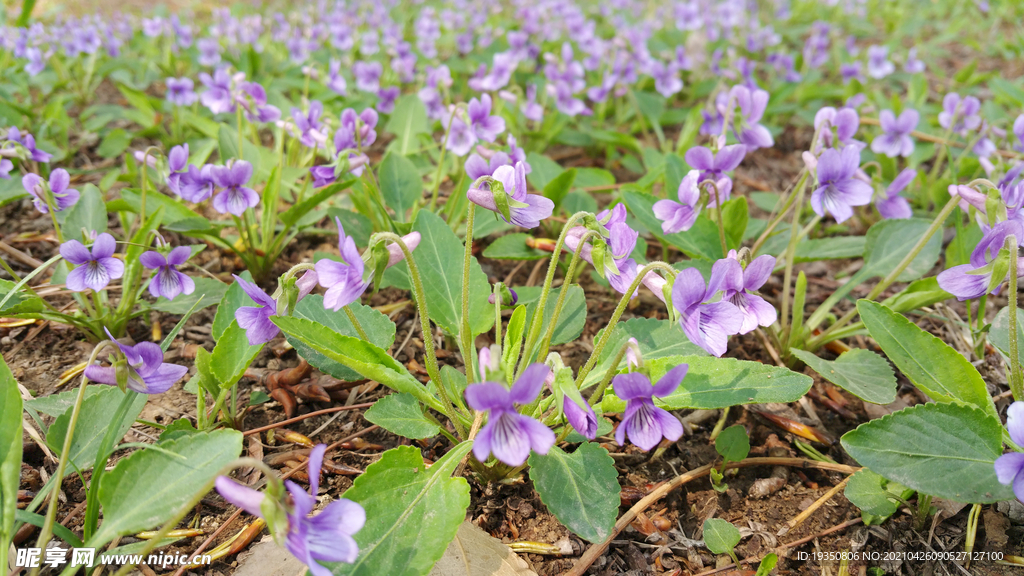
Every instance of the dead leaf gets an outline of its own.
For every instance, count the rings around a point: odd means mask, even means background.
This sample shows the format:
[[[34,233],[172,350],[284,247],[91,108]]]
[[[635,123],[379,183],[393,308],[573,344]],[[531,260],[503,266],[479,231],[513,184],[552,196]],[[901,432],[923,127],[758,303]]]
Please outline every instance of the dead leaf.
[[[525,561],[513,552],[504,544],[470,522],[466,520],[459,528],[455,538],[449,545],[441,559],[436,564],[428,576],[538,576]]]

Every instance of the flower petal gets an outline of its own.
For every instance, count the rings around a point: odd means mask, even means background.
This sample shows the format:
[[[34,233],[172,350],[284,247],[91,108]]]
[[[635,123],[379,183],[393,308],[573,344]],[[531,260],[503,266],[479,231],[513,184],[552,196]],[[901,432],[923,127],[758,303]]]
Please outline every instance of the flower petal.
[[[262,517],[261,505],[265,495],[262,493],[242,485],[225,476],[218,476],[215,481],[215,486],[218,492],[227,501],[252,515]]]
[[[540,392],[546,378],[551,371],[550,367],[542,363],[533,363],[525,369],[521,375],[512,387],[509,396],[510,400],[517,404],[523,405],[528,404],[534,401]]]
[[[669,395],[676,391],[676,390],[682,382],[686,375],[688,370],[688,364],[682,363],[669,370],[653,387],[653,396],[661,398]]]
[[[472,408],[479,411],[492,410],[512,410],[513,407],[511,395],[504,385],[493,382],[484,382],[467,386],[464,394],[468,404]]]

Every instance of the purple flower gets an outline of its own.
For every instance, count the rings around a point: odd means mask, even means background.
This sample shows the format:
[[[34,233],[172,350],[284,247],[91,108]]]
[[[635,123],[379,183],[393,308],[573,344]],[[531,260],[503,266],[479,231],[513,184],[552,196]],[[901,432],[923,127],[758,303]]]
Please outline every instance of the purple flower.
[[[360,149],[368,147],[376,141],[376,135],[375,128],[378,122],[378,112],[372,108],[365,108],[358,116],[353,108],[346,108],[340,116],[340,125],[335,134],[334,142],[337,151],[348,149]]]
[[[626,438],[642,450],[649,451],[658,445],[663,438],[673,441],[677,440],[683,435],[683,427],[680,421],[667,411],[654,405],[653,398],[669,396],[677,389],[688,371],[688,364],[680,364],[670,370],[653,386],[647,376],[638,372],[633,372],[615,375],[613,385],[616,396],[627,403],[622,421],[615,433],[616,442],[621,445],[625,444]]]
[[[590,116],[592,112],[581,99],[575,97],[570,84],[566,82],[559,81],[547,86],[548,93],[555,98],[556,107],[559,111],[568,116],[573,117],[579,115]]]
[[[241,216],[247,208],[255,207],[259,203],[260,197],[253,189],[244,186],[252,176],[252,165],[244,160],[236,160],[227,166],[215,166],[211,171],[211,175],[215,184],[222,190],[213,197],[213,207],[220,213],[229,213],[235,216]]]
[[[142,342],[132,346],[123,344],[114,339],[108,329],[104,328],[109,339],[117,345],[126,360],[127,366],[126,382],[127,388],[142,394],[159,394],[167,391],[189,371],[187,367],[163,362],[164,355],[159,345],[149,342]],[[102,367],[98,365],[88,365],[85,370],[85,376],[92,381],[109,385],[118,385],[117,367]]]
[[[892,74],[895,70],[894,64],[888,60],[888,48],[884,46],[873,45],[867,49],[868,59],[867,67],[869,76],[876,79],[880,79]]]
[[[696,221],[701,209],[699,204],[700,194],[698,183],[700,173],[696,170],[691,170],[681,181],[677,191],[678,202],[669,199],[659,200],[653,206],[653,213],[662,223],[662,231],[667,234],[682,232],[690,229]]]
[[[706,286],[700,272],[694,268],[683,269],[676,277],[672,290],[672,304],[680,316],[680,323],[688,339],[711,354],[720,357],[727,349],[728,336],[738,333],[743,323],[743,315],[734,304],[726,301],[710,302],[729,279],[722,277],[724,272],[728,272],[729,268],[719,266],[718,275],[713,267],[710,283]],[[737,286],[726,286],[726,290],[735,290]]]
[[[482,156],[476,153],[471,154],[465,163],[465,168],[467,176],[474,181],[482,176],[492,176],[499,166],[512,165],[511,160],[508,155],[502,152],[496,152],[491,155],[489,160],[484,159]]]
[[[705,147],[695,147],[688,150],[685,155],[686,162],[694,169],[700,170],[700,182],[711,180],[716,183],[717,194],[712,193],[708,203],[708,207],[717,207],[719,199],[722,203],[730,198],[732,182],[726,173],[735,169],[742,161],[746,153],[746,147],[742,144],[725,146],[715,154]]]
[[[851,63],[842,63],[840,66],[840,73],[845,83],[855,79],[862,81],[864,80],[863,76],[861,73],[861,62],[853,62]]]
[[[773,146],[774,142],[770,133],[766,127],[759,123],[765,111],[770,95],[764,90],[758,89],[752,90],[742,85],[736,85],[730,91],[730,98],[734,98],[741,111],[740,118],[742,128],[736,138],[751,151],[760,148],[765,148]]]
[[[872,190],[870,185],[854,177],[859,166],[860,150],[853,146],[846,146],[841,151],[833,148],[826,149],[818,160],[817,169],[818,187],[811,195],[811,205],[817,215],[824,216],[827,210],[840,223],[853,216],[852,207],[866,205],[872,200]]]
[[[531,450],[545,455],[555,442],[555,435],[551,430],[533,418],[519,414],[513,404],[531,404],[540,392],[550,368],[544,364],[536,363],[529,366],[509,390],[502,384],[495,382],[485,382],[468,386],[465,391],[465,397],[470,407],[478,411],[489,411],[487,424],[480,430],[473,447],[474,456],[483,463],[491,453],[502,463],[511,466],[520,466],[525,462]]]
[[[194,91],[194,83],[190,78],[184,77],[180,78],[168,77],[165,82],[167,88],[166,97],[167,101],[178,106],[190,106],[196,101],[197,97]]]
[[[669,98],[683,89],[683,82],[679,77],[678,71],[673,63],[666,64],[656,60],[652,60],[648,66],[650,74],[655,81],[655,90],[664,97]]]
[[[320,120],[323,110],[323,106],[321,102],[315,100],[310,103],[309,111],[305,113],[297,108],[291,108],[291,114],[296,127],[299,133],[299,141],[305,146],[311,148],[327,140],[326,136],[323,132],[323,124]]]
[[[214,114],[234,112],[235,108],[235,101],[232,94],[232,76],[223,68],[215,70],[212,77],[203,71],[198,76],[206,89],[200,96],[200,102]]]
[[[168,155],[168,168],[170,173],[167,178],[167,183],[170,190],[180,197],[181,195],[180,188],[181,178],[188,173],[186,167],[189,155],[189,148],[187,143],[182,145],[174,146]]]
[[[752,260],[741,273],[741,277],[735,278],[736,289],[730,295],[727,291],[724,299],[735,305],[742,315],[743,319],[738,334],[747,334],[759,326],[770,326],[777,320],[777,313],[775,308],[761,297],[753,292],[761,288],[769,278],[775,266],[776,259],[768,255],[762,255]],[[737,261],[736,251],[731,250],[727,258],[716,262],[715,267],[726,260]],[[735,267],[731,273],[736,274]]]
[[[1004,485],[1013,484],[1013,489],[1018,500],[1024,500],[1024,454],[1016,451],[1001,455],[994,463],[995,473],[999,482]],[[1007,421],[1006,428],[1012,441],[1019,445],[1024,444],[1024,402],[1016,401],[1007,408]]]
[[[471,99],[467,107],[467,111],[471,128],[478,139],[493,143],[497,136],[505,130],[505,122],[503,118],[497,115],[491,115],[492,100],[489,94],[483,94],[479,100],[475,98]]]
[[[336,311],[358,300],[370,283],[363,279],[364,269],[364,263],[357,249],[353,238],[346,235],[340,220],[336,218],[339,236],[339,248],[343,262],[335,261],[327,258],[319,260],[315,265],[319,284],[327,289],[324,298],[324,307]]]
[[[917,59],[917,48],[916,47],[909,49],[904,65],[904,71],[910,74],[915,74],[923,72],[926,67],[923,61]]]
[[[182,172],[177,181],[178,190],[176,191],[183,199],[195,203],[203,202],[213,194],[214,186],[213,173],[215,166],[207,164],[200,168],[193,165],[189,164],[187,171]]]
[[[566,394],[563,399],[563,413],[570,425],[580,434],[589,440],[593,440],[596,436],[598,426],[597,417],[592,407],[585,402],[579,404]]]
[[[943,110],[938,117],[939,122],[942,127],[950,130],[954,133],[963,136],[970,130],[976,129],[981,123],[981,119],[978,113],[980,109],[980,101],[971,95],[961,99],[958,93],[953,92],[946,95],[943,100]]]
[[[0,158],[0,179],[10,179],[9,171],[13,169],[13,163],[9,160],[5,158]]]
[[[471,150],[478,140],[477,136],[471,125],[460,118],[458,114],[452,114],[448,116],[449,123],[446,149],[450,151],[457,156],[464,156]]]
[[[49,207],[47,201],[47,187],[52,195],[52,199],[57,212],[63,211],[75,205],[78,201],[80,196],[78,190],[69,188],[70,180],[68,172],[61,167],[52,171],[47,185],[41,176],[31,173],[25,174],[22,178],[22,186],[33,198],[33,203],[37,210],[44,214],[49,213]]]
[[[914,151],[914,142],[910,134],[917,126],[919,119],[919,113],[913,109],[906,109],[896,118],[891,110],[883,110],[880,114],[880,123],[883,134],[879,135],[872,141],[871,148],[875,153],[884,154],[892,159],[898,156],[909,157]]]
[[[179,246],[170,251],[166,257],[158,252],[154,251],[147,251],[140,256],[139,260],[144,267],[157,271],[152,277],[149,287],[149,292],[156,298],[162,297],[172,300],[180,294],[192,294],[195,288],[195,283],[189,276],[177,270],[177,266],[184,264],[191,257],[191,249],[187,246]]]
[[[542,122],[544,107],[536,102],[536,93],[537,89],[535,84],[530,84],[526,90],[526,98],[521,108],[522,112],[527,119],[536,122]]]
[[[986,232],[970,256],[970,263],[952,267],[938,274],[937,278],[940,288],[954,295],[961,301],[978,298],[987,293],[992,280],[992,270],[986,268],[996,257],[1001,249],[1005,247],[1007,237],[1013,233],[1019,244],[1024,236],[1024,230],[1019,221],[1009,219],[998,223]],[[1020,275],[1024,275],[1024,258],[1018,258],[1018,270]],[[1015,253],[1010,257],[1018,257]],[[998,292],[998,288],[991,293]]]
[[[90,252],[80,241],[70,240],[61,245],[60,252],[63,258],[68,262],[77,266],[67,276],[65,284],[68,289],[74,292],[80,292],[90,289],[97,292],[106,287],[111,280],[120,278],[124,272],[124,263],[113,257],[116,246],[113,236],[107,233],[98,234]]]
[[[333,573],[319,562],[354,562],[359,554],[358,546],[352,536],[364,526],[366,518],[365,511],[361,505],[346,499],[341,499],[331,502],[315,517],[309,517],[316,503],[319,480],[326,445],[320,443],[310,451],[307,470],[310,486],[308,493],[291,480],[286,480],[285,484],[292,500],[292,506],[287,509],[287,533],[282,535],[285,548],[306,565],[314,576],[329,576]],[[218,476],[215,482],[216,489],[226,500],[253,515],[266,518],[264,514],[265,494],[242,485],[225,476]]]
[[[27,132],[23,136],[17,127],[11,127],[6,135],[9,142],[19,144],[25,148],[31,160],[40,163],[48,163],[52,157],[52,154],[46,152],[36,148],[34,136]]]
[[[253,82],[243,82],[236,97],[238,101],[246,111],[245,116],[251,122],[269,123],[277,121],[281,115],[280,111],[277,107],[267,104],[267,98],[265,90],[260,84]]]
[[[250,283],[236,275],[232,275],[243,290],[257,305],[256,307],[239,307],[234,315],[238,325],[246,331],[247,339],[250,345],[260,345],[270,341],[281,331],[269,318],[277,313],[277,302],[268,295],[254,283]]]
[[[201,38],[196,43],[199,54],[198,59],[198,63],[203,66],[214,66],[221,61],[221,48],[219,42],[214,38]]]
[[[396,100],[400,94],[400,89],[396,86],[380,89],[377,94],[379,99],[376,107],[378,111],[385,114],[391,114],[394,110]]]
[[[883,197],[877,199],[875,205],[881,216],[885,219],[904,219],[912,217],[912,210],[906,198],[902,197],[899,193],[907,187],[916,177],[917,171],[908,167],[900,173],[887,188]]]
[[[1013,145],[1014,150],[1024,152],[1024,114],[1020,114],[1015,120],[1012,129],[1012,131],[1017,140],[1017,143]]]
[[[540,221],[550,216],[554,209],[554,203],[544,196],[527,193],[527,188],[525,167],[522,162],[517,162],[514,168],[506,165],[498,167],[493,174],[493,178],[501,183],[508,198],[510,218],[508,219],[500,212],[492,191],[488,189],[470,188],[467,192],[468,199],[479,206],[495,212],[508,223],[525,228],[534,228],[539,226]]]
[[[629,256],[635,248],[639,233],[626,224],[627,212],[625,205],[620,203],[610,210],[601,211],[595,216],[608,232],[603,237],[607,250],[603,263],[603,270],[598,271],[618,293],[626,294],[636,275],[636,263]],[[567,232],[563,247],[567,252],[574,253],[587,230],[584,226],[577,226]],[[581,257],[590,264],[594,265],[592,244],[586,244],[581,251]]]
[[[835,135],[843,146],[856,146],[858,150],[863,148],[864,144],[854,139],[859,126],[859,115],[853,108],[845,107],[838,110],[832,107],[823,107],[815,114],[814,125],[816,130],[821,130],[821,138],[827,146],[834,146],[832,129],[835,128]]]
[[[327,88],[339,95],[344,96],[347,94],[347,83],[345,79],[340,73],[341,62],[339,60],[331,58],[329,65],[329,70],[328,79],[326,83]]]
[[[370,62],[356,61],[352,67],[353,76],[355,76],[357,89],[366,92],[376,93],[380,89],[379,81],[383,71],[381,62]]]

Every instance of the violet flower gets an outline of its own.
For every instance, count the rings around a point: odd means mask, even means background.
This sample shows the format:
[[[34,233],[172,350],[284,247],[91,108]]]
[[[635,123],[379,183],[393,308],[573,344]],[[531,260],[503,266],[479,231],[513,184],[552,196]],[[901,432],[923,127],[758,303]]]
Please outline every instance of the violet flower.
[[[277,121],[281,115],[280,110],[276,107],[267,103],[267,98],[265,90],[261,85],[255,82],[243,82],[236,97],[238,101],[246,111],[244,116],[251,122],[267,123]]]
[[[917,126],[919,119],[919,113],[913,109],[906,109],[897,118],[891,110],[883,110],[880,114],[879,119],[883,134],[879,135],[872,141],[871,148],[875,153],[884,154],[892,159],[898,156],[909,157],[914,151],[914,142],[910,134]]]
[[[1024,453],[1016,452],[1009,452],[998,457],[994,463],[995,473],[999,482],[1004,485],[1008,485],[1012,483],[1014,492],[1018,500],[1024,501]],[[1016,401],[1007,408],[1007,420],[1006,427],[1011,440],[1018,445],[1024,445],[1024,402]]]
[[[550,216],[554,209],[554,203],[549,199],[541,195],[527,194],[527,187],[525,167],[522,162],[517,162],[514,168],[510,166],[501,166],[496,169],[492,177],[503,185],[504,191],[508,198],[510,218],[508,219],[501,213],[495,200],[494,194],[490,189],[470,188],[467,192],[468,199],[474,203],[497,214],[508,223],[525,228],[534,228],[539,226],[540,221]]]
[[[364,271],[364,263],[357,249],[353,238],[346,235],[339,218],[335,218],[339,235],[339,248],[343,263],[325,258],[318,261],[315,265],[319,284],[327,289],[323,302],[326,309],[338,310],[358,300],[370,283],[363,279]]]
[[[120,350],[126,362],[126,382],[127,388],[141,394],[159,394],[165,392],[188,373],[188,367],[163,362],[164,355],[159,345],[151,342],[142,342],[132,346],[123,344],[116,340],[105,326],[106,335]],[[90,380],[98,383],[118,386],[117,370],[114,366],[106,367],[92,364],[86,367],[84,375]]]
[[[672,290],[672,305],[680,316],[680,323],[688,339],[713,355],[720,357],[727,349],[728,336],[738,333],[743,323],[743,315],[734,304],[726,301],[711,302],[727,279],[720,274],[729,269],[719,270],[719,275],[713,270],[710,283],[706,286],[700,272],[693,267],[681,271],[676,277]]]
[[[653,213],[662,222],[661,226],[664,233],[668,234],[681,232],[689,230],[695,222],[701,210],[699,203],[700,191],[698,184],[700,173],[696,170],[691,170],[681,181],[677,191],[679,202],[669,199],[658,200],[653,206]]]
[[[355,76],[357,89],[366,92],[376,93],[380,87],[379,81],[383,71],[382,64],[376,61],[370,62],[356,61],[352,67],[353,76]]]
[[[197,61],[201,66],[214,66],[221,61],[221,47],[218,41],[214,38],[201,38],[196,43],[199,54]]]
[[[287,508],[287,533],[273,536],[283,539],[283,545],[288,551],[305,564],[313,576],[331,576],[332,571],[319,562],[340,562],[353,563],[359,555],[358,546],[352,536],[364,526],[366,518],[365,511],[361,505],[343,498],[329,503],[317,516],[309,517],[316,503],[322,464],[327,445],[319,444],[310,451],[307,470],[310,488],[308,493],[291,480],[286,480],[285,484],[292,500],[292,506]],[[218,476],[215,481],[216,490],[229,502],[255,516],[265,518],[264,509],[266,495],[236,482],[225,476]]]
[[[826,149],[818,159],[817,168],[818,188],[812,193],[811,204],[816,214],[823,217],[827,211],[840,223],[853,216],[852,207],[866,205],[872,200],[872,190],[869,184],[855,177],[860,162],[860,150],[853,146],[846,146],[841,151],[833,148]]]
[[[467,107],[467,111],[471,127],[477,138],[489,142],[493,142],[505,129],[505,121],[500,115],[491,115],[492,100],[489,94],[483,94],[479,100],[475,98],[471,99]]]
[[[895,66],[892,62],[888,60],[888,48],[884,46],[874,45],[867,48],[868,59],[867,68],[869,76],[876,79],[880,79],[892,74],[895,70]]]
[[[165,80],[167,90],[166,95],[167,101],[177,106],[191,106],[198,98],[194,91],[194,82],[189,78],[185,77],[179,78],[170,77]]]
[[[493,176],[494,172],[501,166],[512,165],[510,157],[503,152],[496,152],[491,155],[489,160],[484,159],[482,156],[476,153],[471,154],[465,163],[465,171],[470,180],[474,181],[483,176]]]
[[[61,245],[60,253],[67,262],[77,266],[68,273],[65,282],[66,288],[74,292],[80,292],[90,289],[97,292],[106,287],[111,280],[121,278],[124,272],[124,263],[120,260],[113,257],[116,247],[115,239],[108,233],[98,234],[90,252],[80,241],[70,240]]]
[[[177,266],[184,264],[192,255],[191,249],[187,246],[179,246],[170,251],[166,256],[156,251],[147,251],[140,256],[139,261],[145,267],[156,271],[149,284],[149,292],[156,298],[162,297],[172,300],[180,294],[191,294],[195,289],[195,283],[189,276],[177,270]]]
[[[586,106],[584,102],[580,99],[575,97],[571,85],[565,82],[559,81],[547,86],[548,93],[555,98],[556,107],[559,111],[568,116],[573,117],[580,115],[588,116],[592,114],[592,110]]]
[[[485,382],[466,386],[465,397],[470,407],[478,411],[488,411],[488,420],[474,441],[473,454],[482,463],[492,454],[504,464],[515,467],[524,464],[531,450],[545,455],[556,440],[554,432],[536,420],[517,412],[514,404],[527,405],[534,401],[540,392],[550,368],[544,364],[536,363],[526,368],[520,377],[510,389],[497,382]]]
[[[1017,140],[1017,143],[1013,145],[1013,149],[1017,151],[1024,152],[1024,114],[1020,114],[1015,120],[1012,129],[1012,131]]]
[[[244,329],[250,346],[260,345],[270,341],[281,331],[269,318],[277,313],[277,302],[256,285],[245,280],[234,274],[234,279],[238,282],[242,289],[257,306],[250,306],[240,307],[236,310],[235,318],[240,328]]]
[[[401,92],[398,86],[392,86],[391,87],[383,88],[378,91],[377,95],[379,99],[376,108],[379,112],[386,114],[391,114],[394,110],[396,101]]]
[[[207,164],[200,168],[190,163],[187,170],[178,177],[177,182],[178,189],[176,192],[184,199],[194,203],[198,203],[206,200],[213,194],[214,188],[214,184],[213,173],[215,166]]]
[[[200,102],[214,114],[234,112],[235,108],[235,100],[232,93],[232,78],[226,69],[221,68],[214,71],[213,77],[203,71],[199,75],[200,80],[207,89],[200,96]]]
[[[993,271],[984,269],[998,256],[1000,250],[1005,247],[1007,237],[1012,234],[1021,242],[1023,229],[1018,221],[1012,219],[999,222],[987,231],[970,255],[970,263],[952,267],[938,274],[937,278],[940,288],[956,296],[959,301],[978,298],[986,294],[991,283]],[[1018,272],[1019,276],[1024,276],[1024,258],[1018,257]],[[1015,253],[1010,257],[1017,257]],[[998,292],[998,287],[993,293]]]
[[[530,84],[526,90],[526,98],[521,108],[521,110],[527,119],[536,122],[542,122],[544,107],[536,102],[536,95],[537,89],[535,84]]]
[[[773,324],[777,319],[777,313],[774,307],[754,292],[763,286],[771,275],[777,260],[771,255],[763,255],[751,260],[734,281],[736,285],[731,294],[727,292],[724,296],[724,300],[733,303],[742,315],[743,319],[738,334],[746,334],[761,326],[767,327]],[[726,259],[720,260],[714,266],[718,266],[725,260],[738,261],[736,252],[731,250]]]
[[[327,88],[339,95],[344,96],[347,94],[347,83],[345,79],[340,73],[340,68],[341,64],[340,60],[334,59],[332,58],[329,63],[329,70],[328,79],[325,84]]]
[[[17,127],[11,127],[8,132],[6,137],[9,142],[18,144],[25,148],[28,153],[28,157],[33,161],[40,163],[47,163],[52,159],[52,154],[41,150],[36,147],[34,136],[26,132],[23,136]]]
[[[746,153],[746,147],[740,144],[726,146],[715,153],[704,147],[695,147],[688,150],[685,155],[685,160],[691,167],[700,171],[700,183],[709,180],[714,181],[717,191],[709,194],[708,207],[717,207],[720,202],[724,203],[731,196],[732,183],[731,179],[726,173],[735,169],[742,161]]]
[[[843,146],[855,146],[858,150],[864,147],[863,143],[854,139],[860,123],[859,116],[856,110],[848,107],[844,107],[838,110],[832,107],[823,107],[815,114],[814,125],[816,130],[820,130],[823,142],[828,146],[837,147],[833,135],[832,129],[835,128],[835,136]]]
[[[911,74],[923,73],[926,67],[923,61],[919,60],[917,57],[917,48],[915,47],[909,50],[904,65],[904,71]]]
[[[851,63],[842,63],[840,66],[840,74],[845,84],[855,79],[863,81],[864,77],[861,73],[861,62],[853,62]]]
[[[669,396],[678,388],[688,371],[688,364],[680,364],[670,370],[653,386],[647,376],[638,372],[619,374],[614,377],[612,383],[616,396],[627,403],[623,418],[615,433],[616,442],[620,445],[624,445],[627,439],[642,450],[649,451],[658,445],[663,438],[673,441],[678,440],[682,435],[684,430],[680,421],[669,412],[654,405],[653,398]]]
[[[326,136],[323,131],[324,124],[320,119],[323,112],[323,106],[321,102],[315,100],[310,102],[309,110],[305,113],[300,109],[293,107],[291,110],[291,115],[299,134],[298,139],[304,146],[312,148],[326,141]]]
[[[953,92],[946,95],[943,100],[943,110],[938,117],[940,125],[958,135],[965,136],[969,130],[975,130],[981,123],[981,118],[978,114],[980,110],[980,102],[976,97],[970,96],[961,99],[958,93]]]
[[[748,151],[774,146],[774,141],[768,129],[760,123],[766,108],[770,96],[765,90],[757,89],[752,90],[743,85],[736,85],[730,91],[730,98],[735,100],[740,109],[740,115],[736,118],[740,121],[741,129],[736,138],[746,146]]]
[[[49,177],[48,185],[39,175],[32,173],[25,174],[22,178],[22,185],[26,192],[32,196],[34,205],[38,211],[44,214],[50,213],[47,201],[47,193],[52,194],[52,198],[56,212],[61,212],[73,206],[78,202],[80,195],[76,189],[69,188],[70,182],[70,177],[67,171],[61,167],[52,171]]]
[[[677,69],[672,63],[666,64],[658,60],[652,60],[648,65],[649,73],[655,81],[655,90],[665,98],[669,98],[683,89],[683,82],[680,78]]]
[[[903,190],[913,181],[917,174],[916,170],[910,168],[906,168],[901,172],[885,190],[884,196],[876,200],[875,205],[880,215],[885,219],[904,219],[912,217],[912,211],[907,199],[899,194]]]
[[[169,189],[177,195],[181,196],[180,186],[181,178],[187,174],[187,163],[189,155],[189,148],[187,143],[182,145],[174,146],[168,154],[168,164],[169,174],[166,181]]]
[[[222,214],[229,213],[235,216],[241,216],[247,208],[253,208],[259,204],[260,196],[253,190],[245,186],[251,177],[253,172],[251,164],[244,160],[236,160],[228,166],[216,166],[212,168],[211,175],[214,183],[222,190],[213,197],[213,207]]]
[[[10,172],[13,168],[13,163],[6,158],[0,158],[0,179],[10,179]]]
[[[596,215],[597,220],[606,228],[607,234],[602,236],[607,248],[603,264],[603,270],[598,271],[618,293],[625,294],[636,276],[637,268],[634,260],[629,257],[635,248],[639,233],[628,226],[626,205],[619,203],[610,210],[603,210]],[[584,226],[577,226],[566,232],[563,249],[573,254],[587,230]],[[594,266],[593,246],[588,243],[581,249],[581,258]]]

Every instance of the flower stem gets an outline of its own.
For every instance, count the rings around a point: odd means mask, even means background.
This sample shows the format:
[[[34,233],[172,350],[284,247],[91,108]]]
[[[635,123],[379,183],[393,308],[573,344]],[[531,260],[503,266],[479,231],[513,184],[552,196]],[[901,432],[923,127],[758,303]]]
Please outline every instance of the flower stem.
[[[789,321],[789,301],[796,247],[799,240],[800,227],[799,223],[804,201],[808,177],[806,172],[798,185],[796,193],[796,200],[790,232],[790,239],[786,251],[783,287],[779,319],[784,346],[788,346],[789,337],[787,333]]]
[[[1010,254],[1009,265],[1008,314],[1009,324],[1009,383],[1015,402],[1024,399],[1024,377],[1022,377],[1021,366],[1019,355],[1017,306],[1018,274],[1018,251],[1017,240],[1014,235],[1009,235],[1006,239],[1006,247]]]
[[[591,395],[589,399],[589,404],[594,407],[602,400],[606,390],[617,371],[618,367],[629,348],[630,344],[628,340],[623,343],[606,372],[598,386]]]
[[[591,230],[581,237],[566,272],[552,315],[550,323],[544,336],[540,343],[537,354],[533,354],[531,350],[526,350],[527,354],[524,358],[535,358],[540,360],[546,357],[550,343],[566,298],[574,277],[576,269],[580,260],[582,251],[587,241],[591,238],[602,236],[597,232]]]
[[[353,312],[351,310],[349,306],[344,306],[343,308],[348,318],[352,323],[356,331],[363,340],[370,342],[370,339]]]
[[[467,384],[474,383],[477,372],[475,368],[475,350],[473,344],[473,337],[469,319],[469,290],[472,259],[473,233],[475,214],[475,204],[469,201],[467,211],[466,230],[462,280],[461,309],[462,315],[459,333],[460,344],[466,368]],[[499,324],[496,329],[500,331],[500,314],[496,320]]]
[[[445,132],[440,151],[434,186],[429,207],[430,211],[434,211],[437,203],[441,181],[441,175],[444,163],[447,144],[450,134],[451,129],[457,109],[453,109],[448,123]]]

